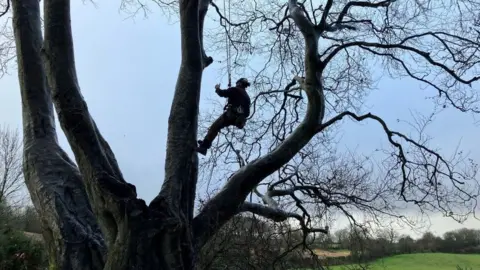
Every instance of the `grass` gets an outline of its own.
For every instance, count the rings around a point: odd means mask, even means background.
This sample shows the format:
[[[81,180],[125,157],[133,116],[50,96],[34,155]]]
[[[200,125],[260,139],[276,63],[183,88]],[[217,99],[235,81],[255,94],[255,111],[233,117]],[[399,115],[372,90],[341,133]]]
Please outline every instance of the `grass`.
[[[381,259],[371,263],[369,270],[401,270],[405,269],[412,270],[457,270],[457,266],[459,266],[466,270],[473,269],[480,269],[480,254],[457,254],[435,253],[423,253],[419,254],[408,254],[398,255]],[[354,268],[354,264],[349,266],[333,266],[329,269],[338,270],[361,269],[359,268]]]

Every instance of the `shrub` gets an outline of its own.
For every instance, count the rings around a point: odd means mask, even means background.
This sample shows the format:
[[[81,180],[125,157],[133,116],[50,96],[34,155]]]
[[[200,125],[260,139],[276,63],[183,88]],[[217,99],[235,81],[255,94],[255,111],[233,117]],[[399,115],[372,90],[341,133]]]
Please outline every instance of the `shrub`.
[[[42,270],[47,268],[47,258],[43,244],[33,240],[24,235],[23,233],[14,231],[9,228],[0,229],[0,270]]]

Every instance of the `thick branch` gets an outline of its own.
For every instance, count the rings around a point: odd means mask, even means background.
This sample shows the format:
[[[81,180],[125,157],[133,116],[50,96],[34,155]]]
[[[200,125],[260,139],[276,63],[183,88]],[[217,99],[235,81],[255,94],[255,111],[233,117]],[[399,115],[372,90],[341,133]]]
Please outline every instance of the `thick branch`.
[[[39,0],[16,0],[12,2],[13,12],[13,26],[15,35],[18,64],[18,72],[22,101],[24,148],[24,177],[34,205],[40,215],[44,230],[43,234],[49,250],[50,265],[54,265],[60,269],[103,269],[106,247],[101,233],[89,203],[78,169],[58,144],[54,120],[54,112],[50,93],[47,87],[44,67],[41,56],[42,39]]]
[[[167,237],[165,246],[169,246],[173,256],[181,257],[183,261],[193,263],[194,259],[190,257],[194,252],[190,244],[192,240],[190,232],[192,224],[196,185],[198,177],[198,158],[195,150],[197,145],[198,117],[201,82],[204,68],[208,65],[203,46],[203,25],[209,2],[208,0],[180,0],[181,55],[181,64],[169,117],[165,169],[165,178],[160,193],[148,207],[156,213],[166,212],[179,228],[181,237]],[[185,265],[184,269],[190,269],[193,265]]]
[[[328,0],[327,4],[326,4],[324,12],[323,12],[321,20],[319,25],[320,25],[321,28],[325,28],[325,27],[327,24],[327,19],[330,12],[331,7],[332,8],[334,0]]]
[[[277,208],[274,208],[266,206],[259,204],[247,202],[244,202],[241,206],[239,210],[241,212],[250,212],[261,216],[272,220],[276,222],[281,222],[286,220],[289,218],[293,218],[300,219],[302,218],[298,215],[294,213],[290,213]]]
[[[304,35],[313,35],[315,32],[314,25],[308,19],[305,15],[305,12],[301,9],[296,0],[289,0],[288,3],[288,7],[290,12],[290,16],[294,21],[297,26]]]
[[[125,237],[130,237],[127,228],[139,215],[130,215],[130,211],[145,209],[145,202],[136,199],[136,192],[134,186],[127,184],[124,180],[112,151],[100,133],[90,114],[86,103],[81,94],[76,74],[70,14],[70,0],[45,0],[44,4],[45,14],[45,35],[44,56],[46,64],[48,81],[51,88],[56,109],[60,123],[74,154],[85,183],[86,189],[97,217],[110,245],[114,245],[115,241],[126,241]],[[126,214],[130,220],[126,221]],[[124,235],[118,235],[119,231]]]
[[[205,17],[207,13],[209,5],[211,2],[211,0],[200,0],[199,3],[199,26],[200,44],[202,55],[203,68],[204,68],[208,67],[212,62],[213,64],[213,58],[206,55],[203,39],[203,32]]]
[[[150,203],[150,208],[156,211],[166,204],[170,208],[169,212],[176,214],[185,224],[189,224],[193,216],[194,201],[198,170],[198,158],[195,149],[197,145],[198,115],[201,83],[203,70],[205,67],[202,43],[203,35],[202,31],[204,19],[208,8],[209,0],[181,0],[180,5],[181,51],[181,64],[171,108],[168,124],[167,150],[165,165],[165,177],[160,194]]]
[[[213,198],[208,202],[199,214],[194,220],[194,228],[198,242],[197,244],[201,246],[223,224],[236,213],[238,207],[245,199],[248,194],[266,177],[278,169],[287,162],[310,141],[313,136],[313,131],[321,120],[319,119],[322,102],[318,93],[307,86],[307,95],[310,101],[306,116],[302,122],[289,137],[272,152],[259,159],[254,161],[243,167],[232,176],[224,188]]]
[[[255,189],[254,187],[254,193],[259,197],[262,199],[263,203],[274,209],[278,209],[278,205],[277,203],[268,192],[264,194],[261,194],[256,187]]]
[[[294,218],[298,220],[303,232],[307,234],[314,232],[319,232],[327,234],[329,230],[322,228],[308,228],[305,223],[304,219],[299,215],[295,213],[287,212],[279,209],[275,209],[258,204],[248,202],[244,202],[239,209],[240,212],[250,212],[272,220],[276,222],[281,222],[286,220],[289,218]]]
[[[308,100],[308,107],[305,117],[298,127],[275,149],[270,153],[252,162],[235,173],[230,179],[223,189],[213,198],[209,201],[195,219],[193,225],[196,244],[197,248],[203,246],[208,239],[228,220],[237,213],[238,208],[244,201],[247,195],[266,177],[277,170],[297,154],[310,140],[314,135],[316,127],[323,120],[325,107],[323,90],[317,77],[320,71],[318,68],[318,37],[311,22],[305,16],[303,12],[296,4],[295,0],[289,0],[289,7],[291,16],[304,35],[306,44],[305,75],[305,79],[296,77],[302,88],[306,92]]]

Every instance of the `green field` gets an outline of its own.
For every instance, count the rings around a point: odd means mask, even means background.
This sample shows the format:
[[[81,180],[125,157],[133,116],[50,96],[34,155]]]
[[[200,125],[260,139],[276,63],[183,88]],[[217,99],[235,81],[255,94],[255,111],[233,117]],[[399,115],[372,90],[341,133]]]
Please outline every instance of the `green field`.
[[[423,254],[409,254],[399,255],[377,260],[377,261],[371,263],[371,270],[413,270],[457,270],[457,265],[468,270],[480,270],[480,254],[474,254],[470,255],[458,254],[432,253],[425,253]],[[339,266],[329,267],[333,270],[356,269],[351,266]]]

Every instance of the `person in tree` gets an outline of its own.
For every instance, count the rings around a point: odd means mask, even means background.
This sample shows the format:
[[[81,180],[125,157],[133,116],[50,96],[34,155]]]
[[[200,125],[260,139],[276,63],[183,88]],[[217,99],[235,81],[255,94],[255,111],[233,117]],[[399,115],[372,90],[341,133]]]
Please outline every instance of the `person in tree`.
[[[246,89],[250,84],[246,78],[241,78],[236,83],[236,87],[231,87],[225,90],[220,89],[220,84],[215,85],[215,92],[221,97],[229,98],[223,112],[223,113],[210,127],[206,135],[203,140],[199,140],[198,143],[197,152],[205,156],[207,151],[210,148],[213,141],[221,130],[226,127],[233,125],[242,130],[245,125],[247,117],[250,115],[250,105],[251,101]]]

